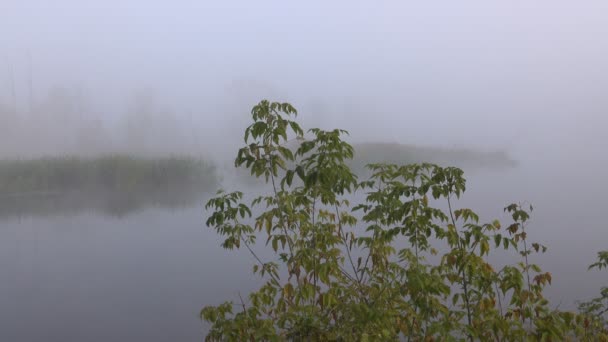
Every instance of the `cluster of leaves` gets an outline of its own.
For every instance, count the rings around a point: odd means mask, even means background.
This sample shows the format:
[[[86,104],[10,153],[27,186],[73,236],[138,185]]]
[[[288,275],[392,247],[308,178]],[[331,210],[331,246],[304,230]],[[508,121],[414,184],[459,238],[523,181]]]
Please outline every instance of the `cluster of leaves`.
[[[603,337],[606,338],[606,331],[608,331],[608,287],[602,287],[600,291],[600,296],[579,305],[579,310],[583,315],[583,325],[576,327],[578,335],[581,335],[591,339],[596,331],[603,331],[604,333]],[[590,269],[598,268],[596,269],[608,268],[608,250],[599,252],[598,253],[597,261],[588,267]]]
[[[513,220],[505,228],[498,220],[482,224],[473,209],[452,207],[465,190],[466,183],[461,169],[430,164],[371,164],[371,178],[360,182],[347,165],[354,155],[353,148],[342,139],[346,131],[311,129],[307,138],[294,118],[297,112],[290,104],[262,101],[252,109],[253,124],[245,131],[245,146],[238,151],[235,165],[247,167],[253,176],[264,177],[271,188],[269,194],[256,197],[250,205],[244,204],[242,192],[220,193],[205,206],[213,211],[206,223],[224,237],[223,248],[247,248],[257,261],[252,271],[266,279],[262,287],[235,305],[231,302],[203,308],[201,317],[212,324],[207,336],[207,341],[358,340],[496,340],[500,341],[525,340],[608,339],[607,327],[602,317],[606,296],[588,304],[580,314],[551,309],[542,291],[552,280],[551,274],[530,261],[531,254],[547,250],[543,245],[528,241],[527,232],[532,207],[513,203],[505,208]],[[517,252],[520,262],[496,269],[487,259],[493,248]],[[253,246],[260,236],[276,257],[265,261],[255,253]],[[301,142],[293,150],[284,146],[291,138]],[[349,202],[359,194],[366,196],[357,205]],[[606,266],[607,256],[603,256],[597,267]]]

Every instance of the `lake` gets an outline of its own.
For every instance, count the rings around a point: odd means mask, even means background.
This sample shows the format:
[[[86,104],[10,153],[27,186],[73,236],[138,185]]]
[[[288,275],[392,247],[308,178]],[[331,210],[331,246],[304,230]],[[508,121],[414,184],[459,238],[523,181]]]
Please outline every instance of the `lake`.
[[[0,227],[0,341],[201,341],[205,327],[197,316],[203,306],[237,298],[239,290],[244,294],[259,282],[250,272],[253,261],[245,252],[226,251],[219,247],[220,240],[213,231],[205,227],[204,198],[188,207],[172,208],[149,207],[127,215],[115,216],[93,211],[49,216],[17,216],[1,219]],[[542,162],[531,155],[518,168],[505,171],[477,171],[469,175],[467,192],[458,206],[469,206],[481,213],[482,219],[498,218],[507,220],[501,209],[511,201],[530,201],[535,208],[529,230],[530,240],[540,240],[549,247],[548,253],[532,259],[554,275],[554,283],[545,293],[561,308],[575,308],[575,300],[595,295],[608,278],[606,273],[586,270],[598,250],[606,249],[605,202],[604,197],[608,192],[608,183],[603,178],[603,161],[586,160],[584,167],[574,168],[562,158],[543,158]]]

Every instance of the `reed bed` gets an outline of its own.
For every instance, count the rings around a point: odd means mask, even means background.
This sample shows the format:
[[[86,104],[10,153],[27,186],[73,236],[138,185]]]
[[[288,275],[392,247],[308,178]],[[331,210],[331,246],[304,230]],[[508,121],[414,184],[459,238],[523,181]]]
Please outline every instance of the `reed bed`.
[[[0,160],[0,217],[37,215],[71,214],[88,210],[118,215],[123,215],[146,207],[155,206],[172,208],[193,204],[206,193],[215,190],[219,183],[218,173],[214,164],[193,157],[175,156],[160,158],[142,158],[126,155],[108,155],[92,158],[66,157],[52,157],[23,160]]]
[[[372,163],[387,163],[404,164],[428,162],[445,166],[456,166],[467,170],[509,168],[516,166],[517,164],[505,151],[492,151],[488,152],[469,149],[446,148],[410,145],[390,143],[360,143],[353,145],[355,152],[355,156],[351,164],[352,169],[358,174],[365,174],[365,165]]]
[[[38,193],[61,193],[79,191],[99,190],[121,192],[142,192],[186,187],[190,189],[211,190],[217,185],[217,173],[214,165],[203,160],[190,157],[171,157],[152,159],[139,158],[125,155],[112,155],[93,158],[65,157],[52,157],[23,160],[0,160],[0,194],[17,196]]]

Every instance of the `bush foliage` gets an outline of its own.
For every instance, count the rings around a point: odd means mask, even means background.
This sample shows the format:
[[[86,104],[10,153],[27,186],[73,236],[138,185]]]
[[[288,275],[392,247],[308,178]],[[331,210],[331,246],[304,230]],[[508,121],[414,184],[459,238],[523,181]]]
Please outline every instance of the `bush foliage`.
[[[203,308],[200,317],[212,324],[205,340],[212,341],[323,341],[327,340],[346,341],[390,340],[433,341],[483,340],[516,341],[608,340],[606,318],[608,289],[604,288],[599,298],[581,305],[579,313],[554,309],[543,295],[543,290],[552,282],[552,276],[533,263],[533,254],[545,252],[546,247],[527,238],[532,206],[516,204],[505,206],[513,222],[482,222],[472,209],[455,207],[466,186],[462,169],[426,164],[370,164],[370,178],[360,181],[347,165],[356,151],[342,139],[347,131],[310,129],[311,139],[304,139],[304,131],[294,119],[297,111],[289,104],[263,101],[252,109],[253,123],[245,131],[245,146],[238,151],[235,164],[248,169],[254,177],[263,177],[271,190],[246,205],[242,192],[220,192],[205,205],[211,212],[206,224],[225,238],[221,246],[227,249],[246,248],[257,261],[252,270],[266,281],[261,287],[236,303],[229,302]],[[498,268],[487,260],[492,249],[512,251],[521,261]],[[272,250],[273,260],[263,260],[252,247],[259,240]],[[608,252],[601,252],[593,269],[607,267]],[[300,142],[296,147],[286,147],[286,142],[295,138]],[[357,193],[364,196],[360,203],[350,203]]]

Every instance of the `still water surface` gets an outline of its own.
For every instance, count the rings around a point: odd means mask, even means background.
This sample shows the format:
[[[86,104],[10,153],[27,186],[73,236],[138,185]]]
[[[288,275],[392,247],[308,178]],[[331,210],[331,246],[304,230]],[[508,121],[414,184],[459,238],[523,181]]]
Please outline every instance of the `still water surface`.
[[[202,211],[199,207],[177,211],[148,210],[120,219],[94,214],[49,218],[29,218],[0,222],[0,341],[198,341],[203,335],[203,327],[197,315],[204,304],[217,303],[222,298],[230,298],[239,290],[246,289],[251,277],[240,264],[244,262],[232,254],[224,253],[218,246],[218,240],[211,230],[204,229]]]
[[[116,217],[94,212],[48,217],[14,217],[0,221],[0,341],[201,341],[205,328],[197,316],[202,306],[238,298],[238,291],[245,293],[259,282],[251,275],[250,266],[253,261],[248,255],[225,251],[219,247],[220,238],[204,226],[205,214],[201,202],[190,208],[174,209],[148,208],[126,216]],[[548,296],[563,308],[575,308],[575,299],[584,299],[597,293],[600,286],[608,283],[606,273],[586,271],[586,266],[593,261],[597,250],[606,249],[608,244],[605,222],[606,202],[602,196],[608,192],[608,183],[601,180],[603,176],[601,165],[589,164],[574,177],[570,169],[560,163],[537,165],[532,157],[517,169],[498,173],[478,172],[469,176],[468,189],[460,205],[477,209],[485,219],[506,218],[501,209],[511,201],[526,200],[534,203],[535,209],[530,229],[530,239],[543,241],[549,248],[548,253],[534,260],[555,276],[553,286],[547,290]]]

